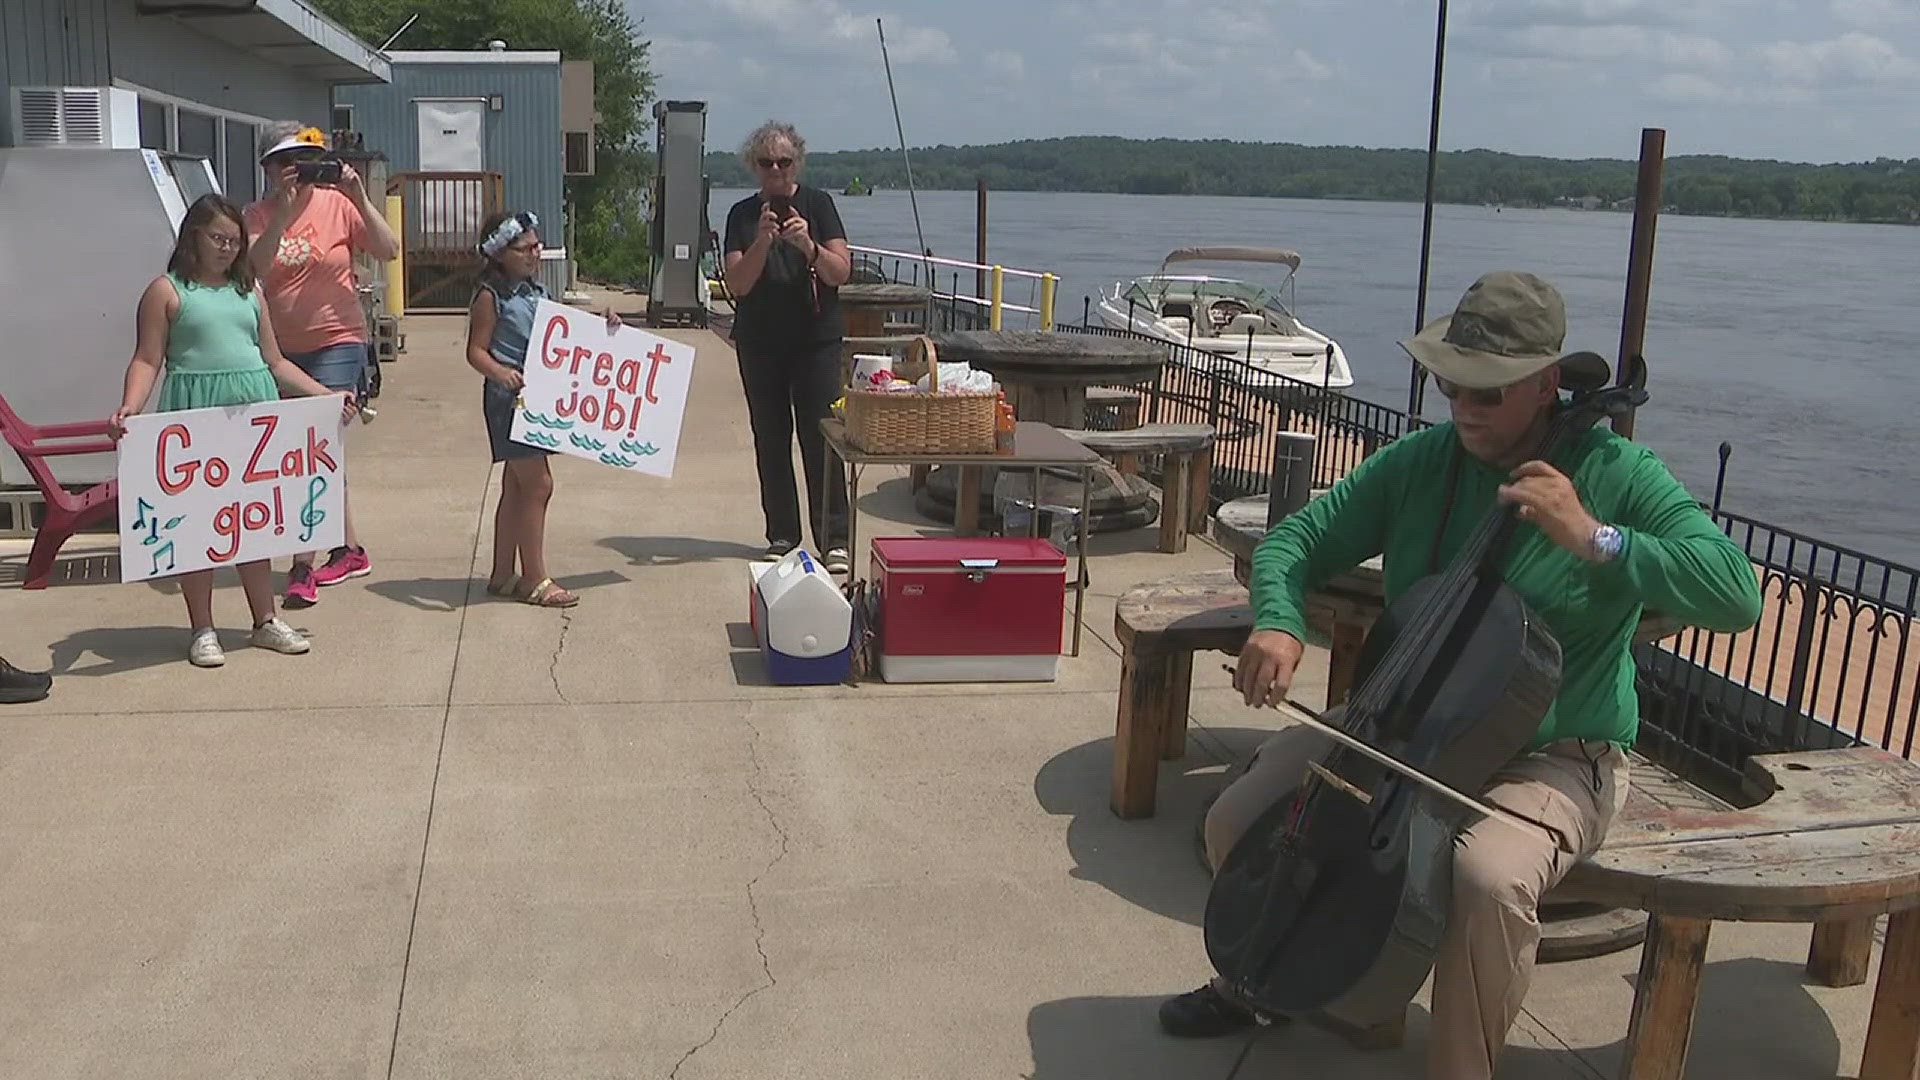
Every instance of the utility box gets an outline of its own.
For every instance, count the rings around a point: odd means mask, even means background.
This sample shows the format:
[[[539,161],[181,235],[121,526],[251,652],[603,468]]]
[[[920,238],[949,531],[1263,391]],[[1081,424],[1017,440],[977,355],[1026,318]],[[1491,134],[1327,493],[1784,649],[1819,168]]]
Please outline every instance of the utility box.
[[[701,261],[710,231],[708,223],[708,180],[704,172],[706,103],[694,101],[662,101],[655,106],[658,174],[654,184],[651,240],[653,270],[646,315],[650,326],[707,326],[709,293]]]

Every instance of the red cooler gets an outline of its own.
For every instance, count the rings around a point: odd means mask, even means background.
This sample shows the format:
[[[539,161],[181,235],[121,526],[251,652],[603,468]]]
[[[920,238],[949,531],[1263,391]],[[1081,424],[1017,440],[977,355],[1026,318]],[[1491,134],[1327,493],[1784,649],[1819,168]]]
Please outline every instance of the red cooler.
[[[872,541],[872,576],[880,601],[878,645],[880,675],[888,682],[1050,681],[1056,678],[1064,618],[1066,557],[1046,540],[1023,538],[941,538],[897,537]]]

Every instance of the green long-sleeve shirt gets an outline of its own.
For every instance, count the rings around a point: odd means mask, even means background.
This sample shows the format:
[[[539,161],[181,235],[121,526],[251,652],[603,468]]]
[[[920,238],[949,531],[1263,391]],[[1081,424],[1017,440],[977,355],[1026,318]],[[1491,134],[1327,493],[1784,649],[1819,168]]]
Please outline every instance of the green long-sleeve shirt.
[[[1755,571],[1744,553],[1722,533],[1653,452],[1602,427],[1580,439],[1570,478],[1591,515],[1620,529],[1626,543],[1620,555],[1604,564],[1587,563],[1524,522],[1518,526],[1505,561],[1505,579],[1546,623],[1562,648],[1561,689],[1531,746],[1576,736],[1630,746],[1637,735],[1638,707],[1629,645],[1644,606],[1694,626],[1726,632],[1748,629],[1759,618],[1761,600]],[[1333,577],[1377,555],[1382,556],[1384,592],[1389,604],[1430,571],[1433,537],[1443,518],[1446,481],[1458,439],[1450,422],[1402,438],[1369,457],[1329,491],[1272,529],[1255,550],[1250,583],[1257,629],[1279,629],[1305,639],[1305,595]],[[1445,567],[1494,504],[1507,472],[1462,454],[1454,503],[1439,548],[1440,566]]]

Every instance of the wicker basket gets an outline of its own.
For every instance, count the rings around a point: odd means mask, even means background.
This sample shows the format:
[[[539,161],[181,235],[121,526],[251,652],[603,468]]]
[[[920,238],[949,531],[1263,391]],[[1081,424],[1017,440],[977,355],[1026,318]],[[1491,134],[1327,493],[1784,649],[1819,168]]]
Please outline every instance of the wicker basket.
[[[866,453],[901,454],[945,453],[992,454],[996,449],[995,417],[998,393],[939,394],[937,353],[931,339],[922,335],[908,348],[908,357],[915,360],[915,350],[924,352],[931,392],[915,393],[850,390],[845,394],[844,415],[848,442]]]

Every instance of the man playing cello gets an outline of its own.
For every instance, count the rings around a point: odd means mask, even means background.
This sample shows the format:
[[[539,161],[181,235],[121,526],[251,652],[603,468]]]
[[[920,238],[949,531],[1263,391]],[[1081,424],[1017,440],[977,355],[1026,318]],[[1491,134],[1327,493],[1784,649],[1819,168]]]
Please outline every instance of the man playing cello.
[[[1609,366],[1590,351],[1563,355],[1564,303],[1554,287],[1529,273],[1495,272],[1471,286],[1452,315],[1437,319],[1401,345],[1431,374],[1450,406],[1452,421],[1409,435],[1374,454],[1321,497],[1271,530],[1254,553],[1250,587],[1257,623],[1239,658],[1234,682],[1250,706],[1279,704],[1303,652],[1306,594],[1336,575],[1380,554],[1387,602],[1449,560],[1496,502],[1513,503],[1521,523],[1504,561],[1504,579],[1544,621],[1562,648],[1560,689],[1530,745],[1479,793],[1481,800],[1544,828],[1532,833],[1483,817],[1454,837],[1453,900],[1433,971],[1428,1080],[1489,1079],[1529,986],[1539,933],[1537,903],[1579,859],[1597,848],[1625,799],[1638,718],[1630,645],[1644,606],[1692,626],[1733,633],[1757,622],[1761,600],[1754,568],[1652,452],[1603,428],[1588,430],[1573,445],[1571,476],[1536,458],[1564,385],[1588,389],[1606,384]],[[1327,754],[1331,739],[1298,725],[1275,734],[1210,808],[1205,825],[1209,861],[1216,870],[1256,817],[1301,786],[1310,762]],[[1162,1003],[1160,1021],[1167,1033],[1188,1037],[1223,1035],[1255,1023],[1255,1014],[1211,983]]]

